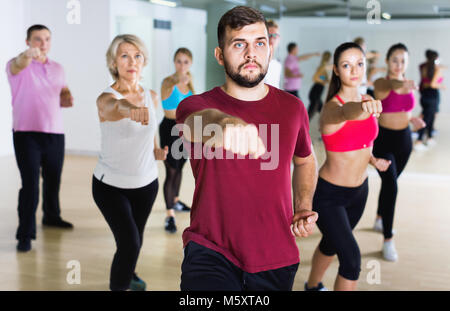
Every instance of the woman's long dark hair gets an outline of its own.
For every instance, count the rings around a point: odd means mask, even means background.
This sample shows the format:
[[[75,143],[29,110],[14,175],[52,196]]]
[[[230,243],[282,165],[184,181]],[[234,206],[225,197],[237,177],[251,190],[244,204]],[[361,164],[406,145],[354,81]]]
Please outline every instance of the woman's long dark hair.
[[[434,75],[436,66],[435,67],[435,62],[436,60],[439,56],[437,52],[433,50],[427,50],[426,55],[427,59],[426,66],[426,70],[428,79],[432,80]]]
[[[340,60],[341,54],[347,50],[354,48],[359,50],[365,55],[364,51],[363,50],[360,45],[357,44],[352,42],[346,42],[337,47],[334,53],[333,62],[335,67],[337,68]],[[336,75],[334,69],[333,71],[326,99],[327,102],[335,96],[339,91],[341,87],[341,82],[340,78]]]

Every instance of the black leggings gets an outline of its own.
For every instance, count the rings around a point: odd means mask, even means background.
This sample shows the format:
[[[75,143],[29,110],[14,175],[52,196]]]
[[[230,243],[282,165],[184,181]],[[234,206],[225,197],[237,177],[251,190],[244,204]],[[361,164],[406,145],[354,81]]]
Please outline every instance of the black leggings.
[[[97,205],[112,231],[114,236],[117,248],[111,267],[110,278],[110,290],[126,290],[128,289],[133,276],[141,247],[143,243],[143,235],[145,226],[150,213],[158,191],[158,180],[156,179],[151,183],[145,187],[134,189],[123,189],[111,186],[104,183],[93,177],[92,186],[93,197]]]
[[[373,154],[376,158],[381,158],[392,161],[387,171],[383,172],[378,171],[382,181],[381,186],[378,203],[378,209],[377,214],[382,217],[384,234],[385,239],[392,239],[392,231],[395,207],[398,189],[397,180],[408,162],[412,149],[412,141],[410,128],[408,127],[402,130],[393,130],[381,127],[378,136],[374,143]]]
[[[315,113],[321,111],[323,104],[321,97],[325,86],[319,83],[315,83],[312,87],[309,93],[309,99],[310,103],[308,109],[308,114],[309,120],[311,120]]]
[[[439,90],[430,88],[427,88],[422,91],[421,95],[421,99],[420,101],[422,108],[423,119],[426,124],[426,127],[418,131],[419,137],[418,135],[418,140],[422,141],[425,133],[426,132],[428,138],[432,138],[432,131],[434,130],[434,126],[435,116],[438,111],[438,109],[440,98]]]
[[[362,216],[365,206],[368,194],[368,179],[365,180],[362,185],[355,187],[345,187],[334,185],[319,177],[317,186],[313,201],[313,210],[319,214],[317,225],[323,236],[319,244],[319,249],[321,253],[327,256],[332,256],[337,254],[339,261],[339,275],[349,280],[358,280],[361,269],[361,259],[360,250],[352,231]]]
[[[166,205],[166,210],[172,209],[174,204],[174,199],[179,196],[180,189],[182,177],[182,170],[186,161],[186,157],[182,157],[181,159],[175,159],[172,154],[172,146],[176,141],[180,139],[179,136],[174,135],[173,137],[171,134],[172,128],[176,125],[176,121],[168,118],[164,118],[160,126],[160,141],[161,149],[168,145],[169,149],[169,152],[166,159],[164,163],[166,170],[166,177],[163,186],[164,197]],[[178,151],[184,152],[182,143]]]

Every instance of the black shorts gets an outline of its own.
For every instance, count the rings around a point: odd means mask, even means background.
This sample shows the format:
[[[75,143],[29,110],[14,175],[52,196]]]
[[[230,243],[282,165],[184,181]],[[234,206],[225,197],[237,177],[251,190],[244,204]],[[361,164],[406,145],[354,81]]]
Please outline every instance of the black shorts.
[[[295,264],[277,269],[253,273],[248,273],[242,270],[232,263],[221,254],[194,242],[190,241],[186,246],[184,250],[184,257],[182,265],[182,271],[180,287],[182,291],[291,291],[293,286],[294,280],[299,264]]]
[[[179,148],[177,148],[178,154],[184,153],[181,159],[176,159],[180,156],[175,156],[175,159],[173,153],[172,146],[176,141],[181,138],[177,135],[172,135],[172,130],[175,125],[176,127],[176,121],[172,119],[169,119],[165,117],[161,123],[159,129],[160,140],[160,144],[161,148],[168,146],[169,148],[169,152],[165,161],[170,166],[173,168],[181,171],[185,163],[187,158],[186,154],[183,149],[183,145],[179,140]],[[178,131],[175,132],[178,133]]]

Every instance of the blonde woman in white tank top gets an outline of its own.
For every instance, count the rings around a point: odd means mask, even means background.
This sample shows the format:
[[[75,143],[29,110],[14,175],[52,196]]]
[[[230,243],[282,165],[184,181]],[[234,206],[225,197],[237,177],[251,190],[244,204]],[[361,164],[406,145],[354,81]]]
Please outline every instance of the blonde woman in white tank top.
[[[158,173],[156,160],[165,160],[168,150],[159,148],[155,137],[157,126],[155,113],[158,100],[155,91],[144,89],[139,83],[142,69],[147,63],[147,51],[141,40],[134,35],[120,35],[115,38],[108,49],[107,56],[108,67],[115,82],[98,97],[97,104],[101,133],[101,149],[98,163],[94,171],[92,187],[93,196],[96,203],[112,231],[116,242],[117,249],[112,263],[109,286],[111,290],[145,290],[147,284],[134,273],[142,243],[144,229],[158,191]]]

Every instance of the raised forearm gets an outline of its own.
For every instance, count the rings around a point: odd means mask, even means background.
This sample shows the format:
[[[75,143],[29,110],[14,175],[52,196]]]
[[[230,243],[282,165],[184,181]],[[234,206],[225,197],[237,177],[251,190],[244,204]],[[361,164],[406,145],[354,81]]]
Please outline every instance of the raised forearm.
[[[395,80],[391,79],[393,80],[388,80],[390,84],[390,89],[395,90],[402,88],[404,85],[404,81],[396,80]]]
[[[200,141],[204,143],[212,138],[208,135],[204,135],[205,131],[205,127],[209,125],[216,125],[218,130],[223,131],[227,124],[240,124],[246,125],[246,123],[238,118],[234,117],[216,109],[207,109],[194,113],[187,117],[184,124],[188,128],[183,130],[183,134],[186,139],[191,142],[200,142]],[[215,132],[215,136],[220,133]]]
[[[121,119],[129,115],[130,107],[129,103],[123,99],[110,98],[102,101],[99,105],[100,116],[104,119],[108,121],[116,121]]]
[[[11,71],[13,75],[17,74],[27,67],[28,66],[29,66],[32,60],[32,57],[29,56],[25,53],[27,52],[24,52],[18,55],[11,63]]]
[[[347,102],[346,104],[342,106],[342,110],[343,116],[345,120],[358,120],[365,119],[369,117],[369,114],[362,109],[362,103],[360,102]]]

